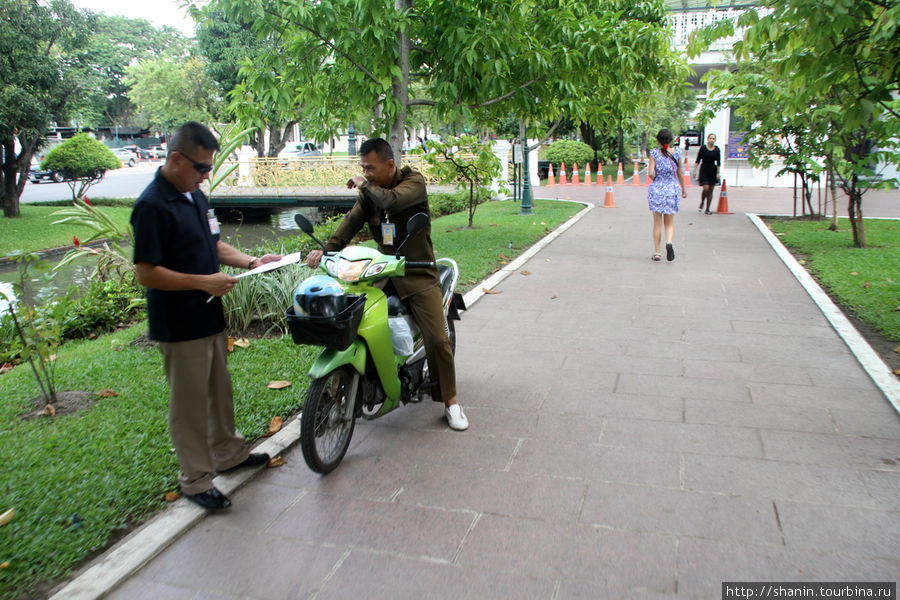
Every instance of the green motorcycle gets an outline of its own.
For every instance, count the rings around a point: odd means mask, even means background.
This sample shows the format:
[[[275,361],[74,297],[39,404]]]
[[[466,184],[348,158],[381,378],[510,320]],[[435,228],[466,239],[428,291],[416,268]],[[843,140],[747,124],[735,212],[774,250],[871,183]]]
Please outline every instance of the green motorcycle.
[[[459,280],[459,268],[453,259],[441,258],[434,262],[408,261],[398,253],[406,242],[425,228],[430,220],[426,213],[417,213],[407,222],[407,238],[399,245],[395,256],[386,255],[373,248],[351,245],[338,252],[326,252],[319,267],[338,283],[340,290],[309,277],[295,292],[294,306],[285,313],[294,343],[325,346],[308,373],[311,381],[302,410],[300,442],[305,461],[313,471],[326,475],[339,465],[349,446],[357,418],[376,419],[407,403],[420,402],[437,384],[430,381],[422,337],[407,306],[397,296],[389,296],[373,284],[385,278],[404,276],[407,268],[436,268],[439,274],[447,332],[454,352],[456,345],[455,321],[465,306],[462,296],[455,291]],[[294,218],[300,228],[324,249],[324,244],[313,236],[313,225],[298,213]]]

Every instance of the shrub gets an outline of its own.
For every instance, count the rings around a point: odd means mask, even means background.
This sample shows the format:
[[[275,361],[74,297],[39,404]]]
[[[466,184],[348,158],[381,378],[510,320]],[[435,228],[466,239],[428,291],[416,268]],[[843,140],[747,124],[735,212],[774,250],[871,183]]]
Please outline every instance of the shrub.
[[[432,219],[435,219],[445,215],[457,213],[466,210],[467,195],[463,193],[457,192],[452,194],[435,194],[429,196],[429,203]]]
[[[121,163],[108,147],[87,134],[80,133],[50,150],[41,164],[42,168],[63,173],[72,191],[73,199],[81,198],[90,186],[101,180],[107,170],[121,168]]]
[[[87,290],[79,297],[75,288],[70,290],[67,308],[62,324],[62,335],[64,339],[74,339],[87,337],[93,334],[100,334],[115,330],[120,324],[126,323],[142,312],[141,304],[134,303],[135,298],[141,296],[143,292],[132,279],[115,279],[107,280],[93,279]]]
[[[559,140],[549,145],[546,150],[546,156],[549,161],[557,165],[564,163],[570,167],[576,162],[582,166],[595,159],[595,154],[593,149],[585,143],[571,140]]]

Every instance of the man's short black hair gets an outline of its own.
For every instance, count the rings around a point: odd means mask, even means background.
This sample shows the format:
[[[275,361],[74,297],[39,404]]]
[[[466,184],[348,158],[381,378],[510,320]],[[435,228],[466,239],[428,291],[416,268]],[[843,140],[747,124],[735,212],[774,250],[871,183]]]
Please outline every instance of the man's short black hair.
[[[382,138],[370,138],[361,144],[359,151],[359,156],[363,157],[374,151],[383,162],[394,159],[394,155],[393,150],[388,142]]]
[[[199,122],[189,121],[180,126],[172,136],[167,145],[168,153],[178,151],[188,155],[192,154],[199,148],[207,150],[218,151],[220,147],[218,142],[209,128]]]

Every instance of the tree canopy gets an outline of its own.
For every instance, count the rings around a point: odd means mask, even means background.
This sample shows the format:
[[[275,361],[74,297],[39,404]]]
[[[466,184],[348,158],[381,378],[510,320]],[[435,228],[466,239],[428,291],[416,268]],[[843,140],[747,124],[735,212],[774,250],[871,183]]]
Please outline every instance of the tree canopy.
[[[65,122],[84,93],[85,80],[80,77],[79,66],[74,59],[89,36],[92,19],[72,6],[67,0],[52,0],[46,3],[33,0],[0,0],[0,119],[0,142],[2,161],[0,172],[0,203],[6,217],[19,215],[19,197],[26,182],[31,159],[43,138],[46,128],[52,121]]]
[[[686,69],[671,49],[663,1],[606,0],[595,4],[576,0],[338,0],[318,3],[271,0],[211,0],[208,10],[223,11],[230,19],[249,24],[260,39],[278,39],[280,52],[266,54],[244,70],[246,91],[252,91],[261,102],[296,106],[310,126],[306,130],[319,140],[328,139],[356,118],[371,117],[373,133],[386,134],[399,157],[409,112],[425,105],[447,118],[474,122],[509,114],[536,121],[555,120],[566,114],[600,123],[625,116],[634,109],[635,99],[667,82],[683,80]]]

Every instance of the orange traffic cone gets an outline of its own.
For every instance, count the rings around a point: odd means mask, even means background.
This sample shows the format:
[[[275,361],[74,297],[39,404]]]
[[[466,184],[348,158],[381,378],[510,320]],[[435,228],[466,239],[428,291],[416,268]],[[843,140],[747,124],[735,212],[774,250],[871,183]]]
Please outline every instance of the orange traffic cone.
[[[580,185],[580,181],[578,167],[577,163],[578,162],[574,163],[572,180],[570,184],[571,185]]]
[[[633,180],[633,185],[640,186],[641,184],[638,163],[634,161]]]
[[[684,183],[684,187],[687,188],[691,186],[690,167],[689,162],[690,162],[688,157],[685,157],[684,169],[683,176]]]
[[[591,174],[591,169],[590,162],[588,162],[586,166],[585,174],[585,178],[584,185],[592,185]]]
[[[604,180],[602,172],[603,170],[603,166],[602,162],[598,161],[597,175],[594,182],[594,185],[603,184]]]
[[[618,165],[618,169],[617,176],[616,185],[624,185],[624,180],[623,167],[621,161]]]
[[[722,185],[717,209],[715,214],[735,214],[729,211],[727,197],[727,189],[726,180],[722,178]]]
[[[603,208],[614,208],[618,206],[614,202],[613,188],[612,179],[611,174],[608,179]]]
[[[559,185],[568,185],[565,167],[565,163],[561,163],[561,166],[559,178]]]
[[[556,185],[554,177],[554,172],[553,168],[552,163],[550,163],[548,171],[548,175],[547,186],[554,186]]]

